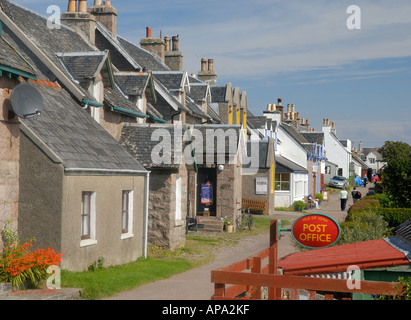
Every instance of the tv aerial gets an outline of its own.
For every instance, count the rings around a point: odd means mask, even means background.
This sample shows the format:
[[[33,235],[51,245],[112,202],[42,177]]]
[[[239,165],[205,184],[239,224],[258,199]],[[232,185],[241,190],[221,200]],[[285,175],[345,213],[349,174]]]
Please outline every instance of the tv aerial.
[[[12,92],[10,99],[13,112],[17,115],[22,118],[28,118],[40,115],[42,109],[44,105],[42,96],[38,89],[28,84],[22,83],[15,87]]]

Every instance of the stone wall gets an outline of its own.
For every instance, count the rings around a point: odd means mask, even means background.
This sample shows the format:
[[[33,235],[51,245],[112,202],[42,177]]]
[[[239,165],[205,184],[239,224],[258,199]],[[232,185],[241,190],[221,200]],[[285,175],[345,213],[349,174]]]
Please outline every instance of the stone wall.
[[[157,246],[173,250],[180,246],[185,246],[185,235],[186,227],[185,223],[187,214],[187,172],[184,162],[178,170],[152,170],[150,177],[150,193],[149,210],[148,233],[148,246]],[[176,183],[179,176],[181,179],[181,219],[176,219]]]
[[[236,217],[240,214],[241,209],[242,193],[242,184],[241,169],[238,164],[233,164],[227,163],[222,170],[218,170],[217,175],[217,217],[221,217],[235,222]]]
[[[18,209],[19,187],[19,165],[20,131],[19,118],[11,111],[10,98],[12,90],[18,83],[15,79],[8,79],[2,76],[0,79],[0,231],[2,230],[6,221],[11,220],[13,228],[17,229]],[[4,244],[0,236],[0,250]]]

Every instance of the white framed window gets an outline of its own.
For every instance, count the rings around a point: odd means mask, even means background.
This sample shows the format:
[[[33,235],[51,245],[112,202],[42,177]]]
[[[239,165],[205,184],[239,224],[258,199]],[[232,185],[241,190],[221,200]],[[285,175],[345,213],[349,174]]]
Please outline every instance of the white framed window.
[[[81,218],[81,236],[80,247],[96,244],[97,243],[96,236],[96,193],[92,191],[82,191]]]
[[[121,228],[122,232],[121,235],[121,239],[126,239],[132,237],[133,237],[133,191],[129,190],[123,190],[122,193],[122,201],[121,208],[122,206],[121,215]]]

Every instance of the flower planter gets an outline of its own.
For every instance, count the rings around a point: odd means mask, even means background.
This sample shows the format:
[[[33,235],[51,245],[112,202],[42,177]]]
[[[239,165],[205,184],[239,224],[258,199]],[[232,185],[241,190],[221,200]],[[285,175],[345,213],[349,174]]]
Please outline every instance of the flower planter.
[[[233,225],[226,225],[226,230],[228,233],[232,233],[233,231]]]
[[[204,229],[205,226],[204,223],[198,223],[197,225],[197,229],[198,228]]]

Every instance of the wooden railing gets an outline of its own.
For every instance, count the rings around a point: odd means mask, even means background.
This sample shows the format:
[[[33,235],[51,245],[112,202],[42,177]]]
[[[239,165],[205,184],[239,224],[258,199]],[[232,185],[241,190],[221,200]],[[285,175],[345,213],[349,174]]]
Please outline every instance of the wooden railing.
[[[274,300],[279,300],[283,299],[298,300],[300,295],[300,290],[304,290],[307,294],[309,300],[315,300],[318,291],[336,293],[359,293],[385,295],[397,295],[400,287],[398,283],[392,283],[376,281],[360,281],[360,289],[354,288],[351,290],[347,284],[347,280],[339,279],[317,278],[301,276],[281,275],[277,274],[278,246],[278,221],[272,219],[270,234],[270,247],[263,250],[251,257],[225,267],[212,271],[212,281],[215,287],[214,295],[212,297],[213,300],[229,300],[262,299],[262,288],[268,288],[263,299]],[[334,295],[328,293],[324,295],[325,300],[330,300],[334,299]],[[285,298],[284,289],[289,293]]]
[[[268,201],[266,200],[253,199],[249,199],[243,198],[242,201],[242,208],[249,209],[252,211],[262,211],[264,215],[267,215]]]

